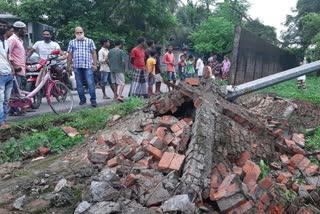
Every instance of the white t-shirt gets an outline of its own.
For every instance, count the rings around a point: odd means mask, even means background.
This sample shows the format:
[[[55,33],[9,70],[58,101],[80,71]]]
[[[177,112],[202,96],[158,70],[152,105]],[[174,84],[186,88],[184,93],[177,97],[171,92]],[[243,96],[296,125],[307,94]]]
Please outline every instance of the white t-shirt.
[[[52,41],[49,43],[47,43],[43,41],[37,41],[33,46],[33,50],[34,48],[39,55],[41,59],[47,59],[48,55],[50,55],[53,50],[61,50],[60,47],[61,46],[57,43]]]
[[[203,76],[204,64],[201,58],[199,58],[196,63],[196,68],[198,71],[198,76]]]
[[[110,70],[109,66],[106,62],[106,59],[108,59],[108,55],[109,51],[107,48],[102,47],[99,51],[98,54],[98,60],[100,64],[100,71],[110,72]]]
[[[7,41],[7,40],[2,41],[0,38],[0,75],[7,75],[11,73],[11,68],[10,66],[8,57],[9,45]]]

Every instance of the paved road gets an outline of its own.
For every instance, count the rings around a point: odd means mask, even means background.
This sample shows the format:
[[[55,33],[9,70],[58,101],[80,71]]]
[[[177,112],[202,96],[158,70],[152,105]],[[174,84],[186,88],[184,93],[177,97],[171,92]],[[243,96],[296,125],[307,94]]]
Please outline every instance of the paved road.
[[[43,97],[41,106],[34,112],[29,112],[24,116],[10,116],[8,117],[8,121],[17,121],[35,117],[41,115],[45,113],[50,113],[55,114],[47,103],[45,97],[44,99]],[[77,91],[72,91],[74,102],[74,103],[73,111],[76,111],[80,109],[87,108],[92,108],[90,104],[90,95],[86,93],[87,101],[87,105],[79,106],[79,97],[77,93]],[[102,99],[103,95],[101,89],[96,88],[96,92],[98,107],[101,106],[109,105],[112,103],[112,99]],[[130,86],[128,83],[125,88],[123,93],[124,97],[128,97]],[[113,94],[109,86],[106,89],[108,97],[113,97]],[[163,83],[161,88],[162,92],[166,92],[168,89]]]

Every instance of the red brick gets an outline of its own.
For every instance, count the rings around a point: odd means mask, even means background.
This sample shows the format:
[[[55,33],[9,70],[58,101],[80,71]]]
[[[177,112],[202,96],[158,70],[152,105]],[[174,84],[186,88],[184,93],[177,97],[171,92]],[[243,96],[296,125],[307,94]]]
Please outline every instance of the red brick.
[[[276,180],[278,184],[279,183],[283,183],[281,182],[285,179],[288,179],[292,177],[292,174],[288,172],[280,172]]]
[[[262,203],[268,206],[270,203],[270,199],[267,193],[264,193],[260,198]]]
[[[161,159],[163,154],[161,150],[158,149],[151,145],[148,145],[146,148],[147,151],[155,158],[159,160]]]
[[[220,190],[221,189],[225,189],[233,182],[236,177],[236,175],[234,174],[228,174],[223,180],[221,184],[220,184],[218,189]]]
[[[259,176],[261,172],[261,171],[258,165],[253,162],[249,160],[247,161],[246,161],[244,166],[243,167],[244,172],[247,174],[252,173],[250,174],[254,175],[254,178],[255,176],[257,180]]]
[[[311,161],[307,158],[303,158],[301,162],[300,160],[299,164],[298,162],[296,166],[297,166],[297,168],[303,171],[310,165]]]
[[[223,163],[219,163],[217,166],[217,168],[219,172],[221,175],[222,176],[224,177],[228,175],[228,171],[226,167]]]
[[[292,152],[293,150],[294,154],[298,154],[305,155],[305,153],[304,149],[303,149],[300,147],[296,145],[294,145],[292,149]]]
[[[122,140],[118,140],[117,143],[117,145],[121,147],[125,147],[126,146],[126,142]]]
[[[183,120],[178,121],[177,123],[180,128],[183,129],[189,125],[182,119]]]
[[[305,145],[305,141],[304,136],[303,134],[298,134],[294,133],[292,137],[292,140],[298,145],[302,147],[306,146]]]
[[[236,163],[237,165],[241,167],[245,165],[243,164],[247,163],[245,162],[251,158],[251,154],[247,151],[246,151],[242,153]]]
[[[113,138],[116,143],[118,143],[119,139],[118,133],[116,132],[115,131],[112,135]]]
[[[261,179],[259,183],[259,186],[267,189],[271,188],[273,184],[273,182],[270,177],[266,177],[262,179]]]
[[[247,201],[240,204],[241,213],[245,213],[250,210],[253,206],[251,201]]]
[[[181,129],[177,123],[171,126],[171,128],[172,132],[175,133],[181,130]]]
[[[292,186],[292,190],[295,190],[293,191],[298,192],[299,188],[299,184],[295,182],[293,182]]]
[[[291,140],[287,139],[283,139],[285,140],[285,144],[286,144],[288,148],[293,148],[295,146],[295,142]]]
[[[148,132],[152,132],[153,130],[153,125],[146,125],[148,126],[144,127],[144,131]]]
[[[46,156],[50,151],[50,149],[46,147],[43,147],[43,146],[39,148],[38,151],[40,156]]]
[[[155,137],[156,136],[161,140],[163,140],[166,133],[165,132],[167,129],[164,127],[158,127],[158,128],[155,133]]]
[[[299,162],[300,162],[305,158],[304,156],[300,154],[297,154],[293,156],[290,160],[290,161],[289,165],[296,168]]]
[[[128,187],[129,186],[133,185],[136,181],[138,177],[137,176],[133,174],[129,174],[127,178],[126,177],[124,185]]]
[[[210,188],[213,189],[218,189],[219,185],[220,184],[218,175],[212,175]]]
[[[289,164],[290,161],[288,157],[286,156],[288,155],[281,155],[280,158],[282,163],[286,165]]]
[[[175,133],[175,136],[178,137],[182,136],[184,133],[184,129],[181,129]]]
[[[176,120],[173,116],[169,115],[164,115],[166,116],[162,116],[160,120],[160,126],[163,126],[169,128],[174,124]]]
[[[126,143],[135,147],[139,146],[138,145],[136,141],[132,139],[134,138],[130,137],[129,137],[125,135],[124,135],[122,138]]]
[[[287,166],[287,167],[291,174],[295,174],[296,169],[295,168],[291,166]]]
[[[174,105],[171,105],[170,109],[171,113],[173,113],[177,112],[178,108]]]
[[[273,214],[280,214],[284,213],[285,210],[283,206],[281,205],[279,205],[275,207],[272,213]]]
[[[277,130],[273,132],[276,136],[282,136],[283,134],[283,130],[281,129],[277,129]]]
[[[199,108],[202,102],[202,99],[201,98],[197,98],[194,102],[194,106],[195,108]]]
[[[99,145],[104,145],[105,143],[105,141],[102,135],[98,135],[97,137],[97,141]]]
[[[184,155],[176,154],[175,155],[169,167],[171,169],[179,171],[180,170],[185,158],[185,156]]]
[[[174,153],[164,152],[164,153],[158,165],[159,169],[169,169],[171,163],[175,155]]]
[[[298,212],[299,208],[295,205],[291,204],[290,206],[286,211],[286,213],[290,214],[294,214]]]
[[[151,163],[152,157],[149,157],[138,161],[137,163],[136,161],[136,165],[139,166],[149,168],[149,167]]]
[[[233,169],[233,173],[234,173],[240,176],[240,178],[243,174],[243,171],[241,167],[235,167],[234,165]]]
[[[168,145],[176,138],[170,133],[166,133],[166,134],[163,140],[166,144],[167,145]]]
[[[317,189],[317,187],[313,185],[304,185],[304,189],[307,191],[312,191]]]
[[[255,207],[256,207],[258,212],[256,213],[259,214],[265,214],[264,209],[265,209],[265,205],[260,201],[256,201],[255,203]]]
[[[199,79],[197,78],[186,78],[185,81],[186,83],[191,85],[194,86],[198,86],[199,84]]]
[[[173,141],[169,144],[169,146],[173,146],[175,148],[180,145],[181,139],[182,138],[176,137],[175,137]]]
[[[120,164],[120,161],[118,157],[115,157],[111,159],[107,162],[107,166],[111,168],[112,167],[114,167]]]
[[[304,171],[304,173],[308,176],[312,176],[316,174],[319,168],[317,164],[311,163]]]
[[[191,118],[184,118],[184,120],[190,127],[193,123],[193,119]]]
[[[231,196],[241,191],[240,190],[240,189],[237,184],[233,184],[229,185],[229,186],[225,188],[221,188],[221,190],[219,187],[218,191],[210,193],[210,198],[212,201],[216,201],[222,198]]]
[[[141,146],[147,146],[151,143],[149,141],[144,139],[141,144],[143,145]]]

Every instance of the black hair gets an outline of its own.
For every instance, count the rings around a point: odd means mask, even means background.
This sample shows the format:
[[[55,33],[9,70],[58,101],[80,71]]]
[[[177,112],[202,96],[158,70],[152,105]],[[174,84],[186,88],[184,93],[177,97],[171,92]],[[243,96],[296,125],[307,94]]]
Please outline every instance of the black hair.
[[[183,55],[182,53],[180,56],[180,60],[182,57],[185,57],[184,53]]]
[[[123,42],[119,39],[117,39],[114,41],[114,45],[117,46],[121,45],[122,43]]]
[[[3,19],[0,19],[0,23],[7,25],[7,29],[8,27],[8,22]]]
[[[100,41],[101,46],[105,45],[104,44],[104,43],[109,42],[110,42],[110,39],[106,38],[102,38]]]
[[[156,46],[155,48],[156,52],[160,53],[162,48],[161,46]]]
[[[187,48],[182,48],[182,52],[185,51],[187,51]]]
[[[147,46],[150,47],[154,44],[154,41],[152,40],[148,40],[147,42]]]
[[[174,47],[171,45],[171,44],[167,46],[169,47]]]
[[[151,50],[150,52],[150,56],[154,57],[155,56],[157,52],[155,50]]]
[[[192,59],[193,58],[195,57],[193,55],[189,55],[188,60]]]
[[[52,35],[52,31],[48,29],[44,29],[43,31],[42,29],[42,34],[45,32],[49,32],[50,34],[51,35]]]
[[[137,39],[137,43],[140,44],[143,42],[145,42],[145,38],[144,37],[140,37]]]

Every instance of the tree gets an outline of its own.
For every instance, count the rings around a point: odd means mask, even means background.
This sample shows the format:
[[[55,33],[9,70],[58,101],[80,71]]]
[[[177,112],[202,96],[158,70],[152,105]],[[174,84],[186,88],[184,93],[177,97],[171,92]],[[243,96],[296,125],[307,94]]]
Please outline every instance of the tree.
[[[271,26],[265,25],[258,19],[256,19],[254,20],[246,23],[245,28],[246,28],[251,32],[258,36],[264,40],[274,45],[278,45],[278,42],[279,44],[277,37],[276,30],[275,28]]]

